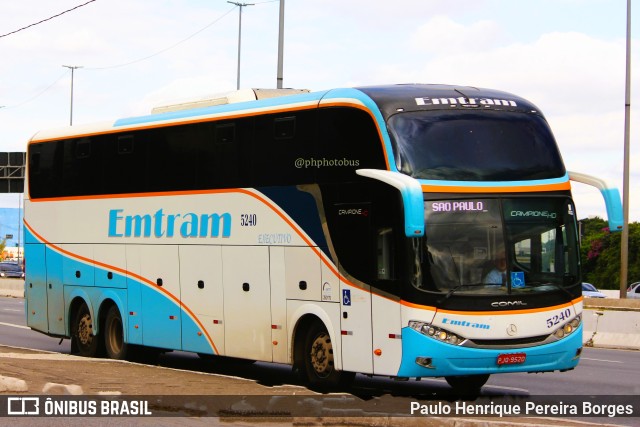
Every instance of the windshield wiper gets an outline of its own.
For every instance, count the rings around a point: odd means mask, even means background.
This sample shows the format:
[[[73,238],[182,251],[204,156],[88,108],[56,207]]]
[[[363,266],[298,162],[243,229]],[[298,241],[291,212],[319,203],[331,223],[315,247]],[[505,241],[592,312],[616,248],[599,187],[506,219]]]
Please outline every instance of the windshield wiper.
[[[566,294],[573,299],[574,297],[566,288],[557,284],[550,282],[527,282],[527,286],[534,286],[534,285],[538,287],[547,286],[563,291]]]
[[[464,287],[474,287],[485,286],[488,284],[482,283],[475,283],[473,284],[460,284],[451,289],[445,296],[438,301],[439,304],[445,301],[450,297],[456,292],[459,290]]]

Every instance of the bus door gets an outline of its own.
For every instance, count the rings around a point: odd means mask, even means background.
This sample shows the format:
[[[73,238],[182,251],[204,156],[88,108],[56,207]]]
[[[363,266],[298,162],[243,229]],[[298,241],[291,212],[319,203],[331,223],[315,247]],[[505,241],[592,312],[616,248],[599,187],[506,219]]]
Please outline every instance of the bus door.
[[[352,203],[333,204],[333,228],[332,239],[337,251],[342,270],[348,273],[347,281],[341,280],[340,286],[341,306],[342,370],[366,373],[373,373],[373,365],[371,348],[372,344],[371,311],[371,291],[367,283],[373,263],[374,255],[373,237],[371,231],[371,203],[362,202]]]

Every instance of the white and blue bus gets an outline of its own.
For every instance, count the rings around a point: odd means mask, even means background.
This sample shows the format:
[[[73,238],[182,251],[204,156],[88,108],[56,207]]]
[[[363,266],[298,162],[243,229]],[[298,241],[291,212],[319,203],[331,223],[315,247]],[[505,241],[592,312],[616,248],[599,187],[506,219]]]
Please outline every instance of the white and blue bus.
[[[582,350],[582,293],[576,210],[571,195],[571,180],[598,185],[606,202],[612,231],[622,229],[619,192],[590,176],[567,172],[549,126],[538,108],[518,96],[493,90],[443,85],[390,85],[314,92],[163,112],[101,124],[37,133],[29,143],[25,201],[26,313],[28,326],[51,336],[71,339],[72,350],[82,355],[123,359],[142,349],[171,350],[289,364],[314,388],[332,388],[360,373],[401,378],[443,377],[455,388],[478,390],[493,373],[565,371],[577,366]]]

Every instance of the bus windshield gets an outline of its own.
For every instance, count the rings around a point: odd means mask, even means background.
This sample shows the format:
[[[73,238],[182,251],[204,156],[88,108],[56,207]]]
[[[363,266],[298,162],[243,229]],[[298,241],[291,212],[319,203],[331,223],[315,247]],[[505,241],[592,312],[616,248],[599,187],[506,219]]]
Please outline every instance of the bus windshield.
[[[544,118],[536,114],[501,111],[438,111],[402,112],[391,117],[387,123],[393,139],[397,167],[399,171],[417,179],[475,181],[529,180],[562,177],[566,172],[554,138]]]
[[[550,198],[518,198],[425,201],[426,232],[421,245],[414,245],[418,269],[414,285],[424,291],[447,293],[496,294],[551,291],[577,284],[579,280],[579,251],[574,207],[569,198],[562,197]]]

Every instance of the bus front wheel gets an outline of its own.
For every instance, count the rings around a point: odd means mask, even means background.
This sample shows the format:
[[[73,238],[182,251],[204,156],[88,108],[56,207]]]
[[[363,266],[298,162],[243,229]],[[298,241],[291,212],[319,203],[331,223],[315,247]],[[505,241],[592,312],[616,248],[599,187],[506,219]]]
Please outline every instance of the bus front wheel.
[[[127,356],[127,345],[124,341],[124,332],[122,320],[120,312],[117,306],[114,305],[110,307],[106,317],[104,332],[105,345],[106,353],[111,359],[122,360]]]
[[[97,357],[101,347],[100,342],[100,338],[93,334],[93,320],[86,303],[82,302],[78,307],[75,313],[74,320],[72,326],[72,349],[75,349],[81,356],[88,357]]]
[[[347,385],[354,377],[354,373],[336,370],[334,363],[333,345],[329,334],[323,324],[318,321],[311,324],[305,337],[304,346],[304,362],[303,367],[306,379],[311,387],[324,390]]]

